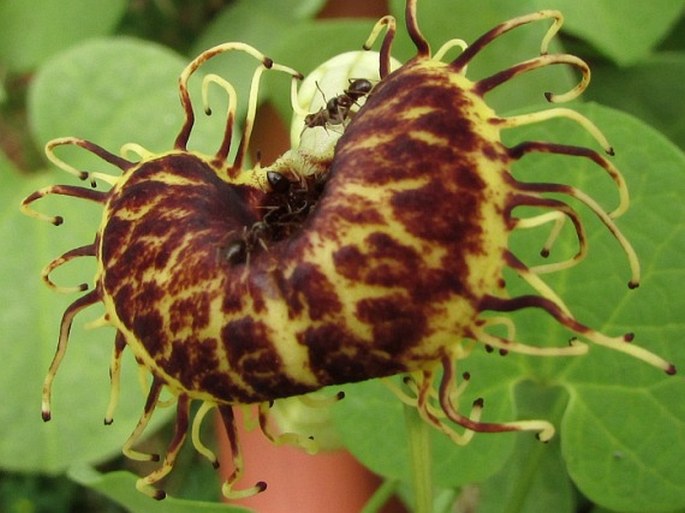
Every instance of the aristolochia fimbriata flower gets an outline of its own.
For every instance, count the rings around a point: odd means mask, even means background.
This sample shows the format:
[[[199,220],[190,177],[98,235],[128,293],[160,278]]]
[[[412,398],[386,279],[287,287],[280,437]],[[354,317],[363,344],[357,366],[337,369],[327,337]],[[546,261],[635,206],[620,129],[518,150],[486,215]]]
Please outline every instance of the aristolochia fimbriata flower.
[[[110,424],[118,396],[122,352],[127,346],[153,377],[142,416],[123,448],[129,458],[154,461],[159,457],[134,450],[166,387],[177,400],[176,431],[160,467],[138,481],[138,488],[160,499],[165,492],[151,488],[171,470],[190,425],[190,401],[202,401],[191,430],[195,448],[216,465],[215,455],[199,440],[199,425],[208,411],[218,407],[233,450],[234,470],[222,489],[230,498],[263,491],[265,482],[237,491],[234,486],[243,469],[232,406],[258,403],[261,429],[273,441],[310,445],[307,435],[274,434],[268,425],[268,407],[276,399],[304,394],[327,386],[407,373],[406,390],[396,390],[403,401],[416,407],[424,419],[462,445],[477,432],[534,431],[542,441],[550,438],[555,429],[546,421],[481,422],[482,400],[475,401],[469,413],[458,412],[457,402],[465,384],[457,379],[456,364],[479,343],[501,351],[543,356],[586,354],[589,342],[620,351],[674,374],[675,366],[631,342],[632,334],[606,335],[580,323],[540,275],[570,268],[586,256],[586,235],[579,215],[559,195],[571,197],[588,207],[619,242],[628,258],[630,288],[639,285],[639,260],[614,221],[628,206],[628,192],[621,174],[607,158],[593,149],[533,140],[509,148],[501,142],[501,131],[561,117],[581,125],[609,156],[614,151],[594,123],[571,109],[557,108],[511,117],[499,117],[484,100],[487,93],[514,77],[542,67],[565,64],[581,72],[579,84],[564,94],[545,93],[549,102],[560,103],[576,98],[588,84],[590,72],[583,60],[567,54],[547,54],[548,44],[563,24],[560,12],[541,11],[502,23],[471,44],[451,39],[433,55],[417,24],[415,0],[406,1],[406,29],[416,48],[416,57],[392,71],[391,48],[396,29],[395,19],[387,15],[377,23],[365,45],[369,48],[384,30],[377,76],[353,76],[319,108],[306,111],[298,104],[296,84],[302,75],[242,43],[225,43],[200,54],[180,75],[180,96],[185,119],[171,151],[156,156],[131,143],[117,156],[94,143],[69,136],[47,143],[49,160],[80,179],[111,185],[107,191],[57,184],[32,193],[21,205],[25,213],[58,225],[63,219],[38,213],[29,206],[47,194],[72,196],[100,203],[105,210],[94,243],[74,249],[52,261],[42,272],[47,285],[60,290],[49,278],[54,269],[83,255],[97,258],[96,286],[69,306],[62,319],[58,348],[43,387],[43,419],[51,419],[51,385],[65,353],[74,316],[99,301],[107,311],[101,322],[117,328],[111,367],[112,394],[105,421]],[[203,104],[208,112],[208,87],[220,87],[229,98],[225,134],[216,155],[203,155],[186,148],[195,118],[187,81],[210,58],[229,51],[245,52],[256,59],[243,134],[234,158],[228,161],[238,97],[231,84],[213,73],[203,78]],[[243,168],[256,110],[260,79],[267,69],[293,77],[293,105],[304,142],[268,167]],[[586,193],[569,185],[519,182],[510,174],[510,166],[530,153],[550,153],[592,161],[612,179],[618,191],[618,207],[608,213]],[[551,21],[538,56],[475,82],[466,77],[466,67],[488,43],[519,26],[538,21]],[[551,230],[542,254],[548,254],[566,221],[574,225],[579,249],[572,258],[530,268],[511,252],[507,245],[512,231],[550,224]],[[520,342],[508,313],[527,308],[541,309],[577,336],[566,347],[542,347]],[[55,150],[64,144],[83,148],[122,170],[120,175],[80,171],[57,157]],[[508,298],[502,273],[509,267],[536,293]],[[307,147],[308,135],[332,132],[343,135],[334,143]],[[514,212],[520,206],[538,207],[543,213],[520,219]],[[462,50],[450,63],[442,60],[456,46]]]

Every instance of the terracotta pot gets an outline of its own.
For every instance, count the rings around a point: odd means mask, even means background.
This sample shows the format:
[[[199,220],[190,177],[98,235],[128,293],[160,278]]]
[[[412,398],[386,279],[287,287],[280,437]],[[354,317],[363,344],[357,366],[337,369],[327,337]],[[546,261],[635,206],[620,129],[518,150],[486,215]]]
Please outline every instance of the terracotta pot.
[[[380,479],[363,466],[346,450],[323,451],[315,455],[310,455],[298,448],[287,446],[275,446],[267,440],[258,428],[248,431],[243,428],[243,419],[236,408],[236,415],[239,426],[239,439],[244,452],[245,474],[238,485],[248,487],[259,481],[265,481],[269,487],[258,495],[230,503],[251,508],[260,513],[358,513],[380,484]],[[222,477],[226,477],[232,470],[230,447],[221,424],[218,429],[220,446]],[[386,513],[404,511],[398,504],[385,509]]]

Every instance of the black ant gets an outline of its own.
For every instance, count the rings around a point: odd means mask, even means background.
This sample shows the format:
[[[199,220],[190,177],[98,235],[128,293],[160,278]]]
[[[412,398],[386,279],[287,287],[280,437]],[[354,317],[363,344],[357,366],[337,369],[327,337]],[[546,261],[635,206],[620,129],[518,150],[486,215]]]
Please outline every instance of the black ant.
[[[300,181],[291,181],[278,171],[267,171],[266,175],[267,181],[271,189],[266,212],[261,219],[244,228],[243,233],[229,241],[222,251],[223,258],[232,265],[245,264],[249,262],[250,255],[261,248],[268,251],[268,244],[285,239],[297,230],[303,223],[323,192],[326,176],[313,176],[304,178]]]
[[[351,107],[361,98],[369,94],[373,88],[373,84],[368,79],[356,79],[350,81],[348,88],[344,90],[343,94],[337,96],[327,101],[326,106],[318,111],[307,115],[304,120],[305,128],[312,128],[318,126],[335,125],[342,124],[349,118]]]

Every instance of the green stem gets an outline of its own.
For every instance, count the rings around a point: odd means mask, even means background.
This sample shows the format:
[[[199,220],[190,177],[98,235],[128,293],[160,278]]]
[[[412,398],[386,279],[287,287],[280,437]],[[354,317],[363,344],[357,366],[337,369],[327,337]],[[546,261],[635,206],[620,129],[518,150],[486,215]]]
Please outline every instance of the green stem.
[[[382,507],[386,504],[396,491],[399,483],[397,480],[385,480],[376,490],[364,506],[360,513],[378,513]]]
[[[506,502],[507,506],[503,511],[506,513],[520,513],[523,509],[539,472],[545,453],[553,450],[550,446],[536,441],[532,443],[530,448],[526,451],[528,456],[525,463],[517,472],[517,480],[512,489]],[[541,400],[542,394],[535,397],[535,403],[530,399],[533,404],[541,404],[546,405],[540,410],[552,412],[546,415],[555,425],[559,426],[568,402],[566,396],[559,394],[557,390],[557,396],[551,404]],[[533,416],[539,412],[534,412]]]
[[[415,506],[414,513],[433,513],[433,499],[430,442],[428,428],[414,406],[404,405],[404,411],[409,440],[410,455],[412,471],[412,486],[415,498]]]

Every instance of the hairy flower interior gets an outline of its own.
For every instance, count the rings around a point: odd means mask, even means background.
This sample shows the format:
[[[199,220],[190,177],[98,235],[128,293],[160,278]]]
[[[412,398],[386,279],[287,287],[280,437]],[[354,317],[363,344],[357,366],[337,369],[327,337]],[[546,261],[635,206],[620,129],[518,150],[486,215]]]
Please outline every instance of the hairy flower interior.
[[[583,127],[609,156],[614,152],[600,131],[588,118],[562,107],[514,117],[499,117],[483,99],[489,91],[528,71],[560,63],[578,69],[582,80],[567,93],[545,93],[549,102],[560,103],[576,98],[587,86],[591,74],[585,62],[571,55],[546,53],[549,42],[564,20],[557,11],[542,11],[502,23],[469,45],[457,38],[446,42],[433,56],[417,25],[415,0],[407,0],[406,28],[417,49],[416,57],[392,72],[391,48],[396,30],[395,18],[387,16],[378,21],[364,47],[371,48],[383,32],[377,77],[348,77],[373,81],[371,91],[346,87],[319,109],[305,113],[296,100],[298,73],[242,43],[225,43],[200,54],[180,75],[180,96],[185,118],[172,151],[157,156],[132,143],[121,154],[138,154],[138,162],[120,157],[91,142],[71,137],[50,141],[46,154],[56,165],[83,180],[111,184],[108,192],[60,184],[36,191],[21,203],[25,213],[58,225],[63,220],[33,211],[29,205],[48,194],[73,196],[103,204],[104,215],[94,243],[70,251],[52,261],[42,272],[46,284],[62,292],[84,291],[86,286],[60,287],[50,280],[52,270],[79,257],[92,256],[99,262],[94,288],[70,305],[62,318],[58,348],[43,387],[43,419],[51,418],[51,385],[65,353],[74,316],[87,307],[101,301],[107,310],[100,322],[117,328],[111,366],[112,392],[104,423],[111,423],[118,398],[122,351],[128,346],[153,378],[143,414],[123,449],[128,458],[155,461],[160,457],[134,450],[166,388],[177,398],[176,430],[160,467],[138,481],[137,488],[159,499],[165,492],[151,488],[171,470],[189,429],[195,448],[216,466],[218,460],[199,438],[201,420],[216,406],[225,424],[233,453],[234,470],[222,489],[229,498],[261,492],[267,484],[235,489],[243,468],[232,405],[259,403],[259,424],[270,440],[313,448],[307,436],[274,433],[267,418],[270,405],[275,399],[303,394],[326,386],[406,373],[405,390],[394,389],[401,400],[416,407],[424,419],[459,444],[466,444],[476,432],[535,431],[541,440],[548,440],[555,430],[547,421],[482,422],[483,398],[475,400],[468,415],[459,412],[459,402],[470,376],[457,380],[456,365],[479,343],[498,350],[540,356],[567,356],[587,353],[587,341],[629,354],[673,374],[674,365],[631,342],[632,335],[607,336],[581,324],[540,275],[573,267],[587,255],[586,236],[579,214],[563,200],[551,198],[548,193],[560,193],[584,203],[614,236],[628,257],[631,288],[639,284],[638,258],[614,220],[628,208],[628,192],[621,174],[607,158],[593,149],[534,140],[509,148],[501,143],[500,131],[555,118],[566,118]],[[214,74],[203,80],[203,107],[208,114],[207,88],[220,86],[230,98],[223,141],[213,157],[186,149],[195,118],[187,81],[207,60],[229,51],[245,52],[256,59],[243,135],[233,161],[228,161],[238,98],[231,84]],[[268,168],[243,169],[255,117],[260,79],[267,70],[283,72],[293,78],[293,110],[301,115],[301,134],[339,130],[343,134],[334,146],[294,148]],[[619,205],[609,213],[586,193],[569,185],[519,182],[509,172],[512,163],[531,153],[551,153],[592,160],[617,184]],[[553,22],[542,41],[540,55],[475,82],[465,77],[468,64],[490,42],[521,25],[546,20]],[[548,255],[567,220],[576,228],[579,250],[569,259],[529,268],[507,248],[511,231],[552,225],[541,254]],[[566,347],[543,347],[518,340],[508,312],[530,308],[541,309],[578,336]],[[80,171],[55,156],[57,146],[79,146],[122,170],[120,176]],[[532,287],[531,295],[506,297],[503,269],[510,268]],[[519,206],[537,207],[542,213],[528,218],[515,217]],[[463,50],[452,62],[441,61],[454,46]],[[190,401],[203,401],[191,424]]]

